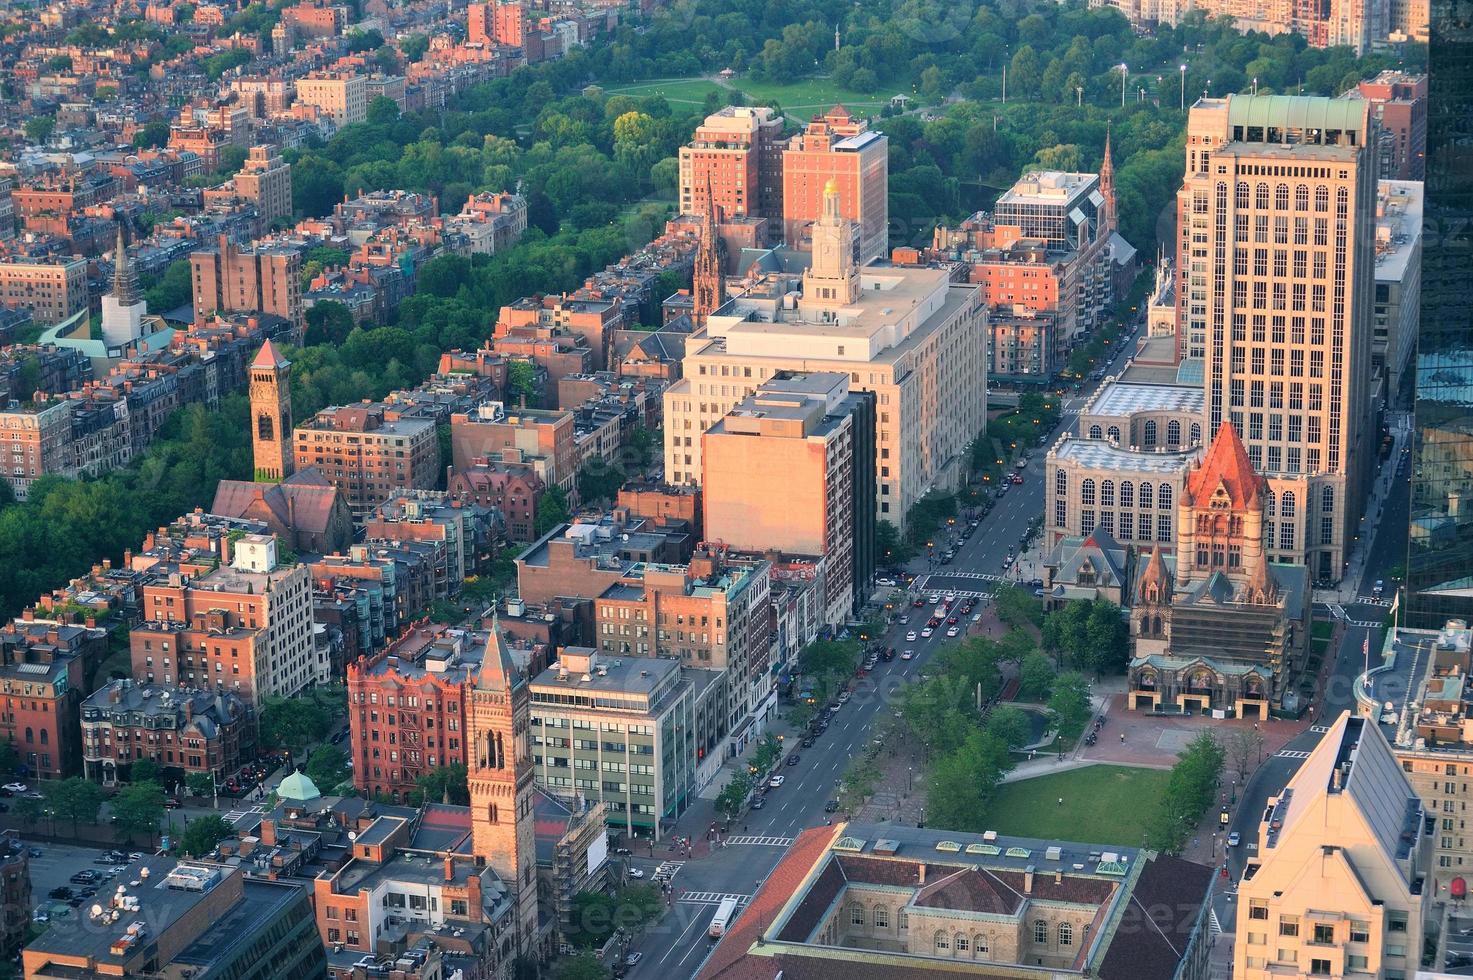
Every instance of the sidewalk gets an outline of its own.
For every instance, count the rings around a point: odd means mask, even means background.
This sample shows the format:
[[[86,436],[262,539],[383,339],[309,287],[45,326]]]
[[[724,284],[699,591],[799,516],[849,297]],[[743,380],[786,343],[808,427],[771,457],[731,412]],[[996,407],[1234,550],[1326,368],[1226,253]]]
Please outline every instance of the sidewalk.
[[[1313,596],[1315,602],[1351,603],[1358,598],[1366,561],[1377,533],[1380,515],[1387,496],[1396,480],[1402,451],[1410,437],[1411,431],[1402,415],[1391,429],[1393,444],[1385,466],[1377,463],[1379,469],[1364,508],[1363,524],[1365,531],[1356,542],[1347,560],[1346,568],[1337,588],[1315,590]]]

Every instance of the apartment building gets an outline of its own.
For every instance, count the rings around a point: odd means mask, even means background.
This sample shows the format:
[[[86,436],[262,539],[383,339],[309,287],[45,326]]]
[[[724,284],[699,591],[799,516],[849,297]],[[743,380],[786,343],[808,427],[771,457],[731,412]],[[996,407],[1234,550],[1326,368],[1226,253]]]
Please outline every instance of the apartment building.
[[[71,464],[72,413],[74,404],[69,398],[26,406],[14,404],[0,413],[0,447],[8,445],[8,457],[5,476],[17,500],[25,500],[31,484],[37,479],[48,474],[66,474]]]
[[[1428,77],[1424,74],[1415,75],[1390,69],[1381,71],[1374,79],[1360,81],[1345,97],[1362,99],[1370,103],[1372,115],[1379,124],[1378,140],[1375,145],[1377,176],[1380,180],[1421,181],[1425,179],[1426,167]],[[1423,3],[1422,30],[1426,31],[1426,7]]]
[[[531,464],[537,476],[545,486],[557,487],[570,494],[574,489],[577,472],[576,419],[572,412],[556,410],[516,409],[509,411],[502,402],[492,402],[477,408],[473,413],[454,413],[450,420],[453,465],[457,471],[466,471],[477,460],[483,460]]]
[[[0,305],[8,309],[27,309],[36,323],[48,326],[59,323],[88,309],[89,301],[86,260],[80,256],[30,256],[23,253],[0,255]]]
[[[1293,493],[1306,505],[1298,518],[1302,560],[1315,580],[1339,581],[1359,521],[1375,449],[1371,391],[1375,218],[1375,124],[1364,101],[1305,97],[1232,95],[1224,99],[1201,99],[1190,109],[1186,174],[1178,196],[1178,307],[1189,357],[1205,359],[1206,430],[1214,432],[1227,420],[1241,433],[1254,468],[1268,476],[1274,494]]]
[[[314,106],[333,119],[339,128],[366,121],[367,103],[367,77],[347,72],[312,72],[295,82],[297,103]]]
[[[953,487],[964,471],[967,449],[983,425],[987,371],[986,312],[976,285],[952,283],[946,271],[871,265],[860,269],[850,248],[852,223],[841,211],[837,184],[830,185],[823,217],[813,228],[814,264],[799,278],[783,273],[768,273],[734,298],[687,342],[681,380],[665,391],[665,479],[680,486],[698,483],[702,472],[702,435],[743,399],[780,372],[836,372],[849,375],[851,391],[873,392],[876,397],[876,520],[887,520],[903,531],[908,509],[928,491]]]
[[[0,735],[14,747],[20,759],[38,779],[59,779],[74,775],[81,769],[81,755],[78,734],[78,706],[89,678],[107,653],[107,632],[92,625],[77,625],[37,619],[28,611],[25,617],[8,623],[0,632],[0,692],[4,709],[0,716]]]
[[[601,296],[582,298],[567,296],[529,296],[501,308],[493,332],[496,342],[509,335],[526,335],[535,328],[559,328],[579,338],[591,353],[591,363],[595,371],[611,367],[613,332],[624,324],[624,304],[618,296]]]
[[[709,215],[714,202],[722,219],[766,218],[771,236],[782,216],[784,140],[784,118],[769,107],[727,106],[708,116],[696,129],[691,141],[679,151],[680,212],[691,215]]]
[[[716,741],[702,733],[711,726],[704,716],[720,713],[709,701],[716,688],[708,671],[687,671],[673,658],[609,657],[588,648],[563,647],[558,663],[530,680],[533,767],[537,783],[551,793],[567,799],[576,795],[603,803],[609,823],[631,837],[637,835],[660,841],[668,823],[680,815],[696,798],[698,764],[715,749]]]
[[[217,247],[191,253],[194,311],[196,324],[205,324],[214,314],[232,312],[262,312],[276,315],[302,328],[305,322],[300,279],[301,254],[297,249],[274,245],[260,245],[241,248],[227,236],[221,234]]]
[[[869,127],[868,121],[852,116],[844,107],[836,105],[820,116],[811,118],[802,132],[791,138],[783,151],[781,165],[783,238],[790,248],[806,250],[812,239],[812,227],[824,214],[827,189],[831,183],[838,192],[840,212],[854,224],[850,231],[856,238],[856,256],[860,265],[889,255],[888,228],[888,138]]]
[[[311,575],[306,564],[279,562],[275,536],[251,533],[226,546],[217,567],[187,565],[143,586],[143,621],[130,631],[132,677],[136,682],[232,692],[256,709],[272,696],[290,696],[307,687],[328,680],[328,653],[314,642]]]
[[[743,551],[826,557],[825,623],[841,625],[857,610],[856,600],[866,588],[873,571],[874,468],[868,457],[873,455],[873,394],[849,394],[847,377],[834,372],[769,379],[703,435],[702,523],[707,539]],[[782,474],[782,479],[754,479],[754,474]]]
[[[129,781],[132,764],[140,759],[149,759],[162,771],[211,774],[218,782],[256,758],[257,717],[251,705],[231,691],[218,692],[136,683],[130,678],[114,679],[81,701],[82,776],[106,786]]]
[[[279,218],[290,218],[293,212],[291,168],[281,157],[275,146],[259,145],[251,148],[248,157],[241,170],[232,178],[234,192],[240,199],[255,206],[260,220],[266,227]]]
[[[1405,980],[1418,974],[1431,899],[1425,892],[1429,849],[1428,814],[1374,722],[1342,712],[1282,791],[1268,800],[1237,894],[1237,924],[1233,955],[1233,976],[1243,980],[1364,974],[1389,980]]]
[[[398,490],[435,488],[440,474],[439,442],[433,419],[400,416],[381,403],[326,408],[293,431],[296,468],[316,467],[327,480],[343,492],[356,521],[363,519]]]

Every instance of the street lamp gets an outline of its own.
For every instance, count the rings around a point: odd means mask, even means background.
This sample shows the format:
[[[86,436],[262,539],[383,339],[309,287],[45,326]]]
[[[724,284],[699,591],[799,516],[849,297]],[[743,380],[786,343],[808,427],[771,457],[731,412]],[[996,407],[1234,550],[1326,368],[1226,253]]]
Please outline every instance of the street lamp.
[[[1122,63],[1119,67],[1122,72],[1121,93],[1121,105],[1123,109],[1126,104],[1126,85],[1128,77],[1128,64]]]
[[[1082,86],[1077,86],[1075,87],[1077,102],[1077,107],[1082,107]]]
[[[1179,68],[1181,79],[1181,110],[1185,112],[1185,77],[1188,66],[1184,63],[1180,63]]]

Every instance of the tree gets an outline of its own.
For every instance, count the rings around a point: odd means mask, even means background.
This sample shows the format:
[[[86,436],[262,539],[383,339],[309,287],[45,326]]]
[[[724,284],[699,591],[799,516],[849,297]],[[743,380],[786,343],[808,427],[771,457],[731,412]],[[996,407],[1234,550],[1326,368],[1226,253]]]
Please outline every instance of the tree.
[[[536,368],[530,361],[516,360],[507,364],[507,378],[506,382],[507,394],[515,397],[523,408],[536,396]]]
[[[134,782],[120,790],[112,799],[110,805],[113,821],[125,840],[131,842],[135,834],[146,834],[151,845],[159,820],[164,814],[164,792],[157,782]]]
[[[348,777],[346,766],[347,756],[337,745],[324,744],[313,750],[304,769],[304,773],[323,791],[329,792]]]
[[[17,818],[28,826],[32,826],[41,820],[48,812],[45,798],[32,797],[27,795],[20,798],[14,806],[14,812]]]
[[[927,820],[931,827],[962,831],[979,832],[986,829],[989,805],[1002,776],[1012,765],[1007,746],[992,734],[973,730],[959,747],[938,759],[929,771],[927,781]]]
[[[306,310],[307,327],[305,341],[308,345],[324,344],[341,345],[354,328],[355,324],[351,312],[343,303],[333,300],[318,301]]]
[[[104,797],[102,787],[83,777],[71,777],[53,785],[46,792],[46,802],[58,818],[71,821],[74,836],[81,822],[96,823]]]
[[[163,313],[192,302],[192,273],[188,257],[172,261],[165,269],[161,277],[150,287],[146,289],[145,296],[149,309]]]
[[[428,49],[429,39],[425,33],[416,33],[399,40],[398,45],[406,60],[410,62],[416,62],[423,58]]]
[[[454,805],[463,806],[469,805],[470,799],[467,768],[464,763],[453,763],[437,767],[416,780],[416,789],[412,795],[418,794],[421,803],[436,803],[447,802]]]
[[[211,853],[219,842],[234,835],[234,828],[220,816],[213,814],[195,818],[190,822],[179,839],[179,849],[183,854],[193,857],[202,857]]]
[[[534,532],[539,537],[568,519],[569,511],[566,493],[561,488],[555,486],[545,488],[538,497]]]
[[[330,732],[333,720],[332,712],[312,698],[295,698],[269,697],[260,712],[260,738],[264,746],[301,752],[310,741],[321,740]]]
[[[21,760],[12,740],[7,737],[0,741],[0,774],[14,773]]]
[[[894,523],[885,519],[879,519],[875,525],[875,546],[876,564],[886,567],[904,563],[913,553],[913,548],[903,541]]]
[[[28,139],[37,143],[43,143],[47,141],[55,130],[56,121],[54,116],[33,116],[26,121],[23,127],[24,132]]]
[[[159,775],[159,766],[155,760],[146,757],[134,760],[130,766],[129,781],[134,783],[149,782],[156,782]]]
[[[747,772],[736,771],[715,799],[716,809],[724,814],[728,821],[732,820],[745,803],[752,787],[752,778]]]
[[[1201,732],[1184,750],[1172,770],[1159,810],[1147,828],[1147,844],[1154,849],[1173,854],[1179,853],[1204,813],[1214,800],[1224,761],[1224,750],[1209,732]]]
[[[215,783],[214,774],[207,772],[189,772],[186,777],[186,786],[190,795],[198,797],[213,797],[215,792]]]
[[[1042,605],[1036,598],[1023,588],[1015,585],[1004,585],[998,591],[994,599],[994,608],[999,619],[1009,627],[1040,626],[1043,621]]]
[[[1068,672],[1055,678],[1048,706],[1053,713],[1061,734],[1071,738],[1079,735],[1092,710],[1088,682],[1084,676],[1076,672]]]
[[[1010,749],[1018,748],[1029,743],[1032,739],[1032,726],[1029,720],[1028,713],[1019,708],[1008,706],[999,706],[992,711],[986,722],[985,731],[998,739]]]
[[[156,120],[145,125],[134,134],[132,145],[138,149],[158,148],[167,145],[170,135],[170,126],[166,121]]]
[[[1229,733],[1224,740],[1223,746],[1226,756],[1237,775],[1238,782],[1245,783],[1249,772],[1261,761],[1264,744],[1263,735],[1256,729],[1236,729]]]
[[[630,934],[664,913],[664,901],[658,889],[649,885],[631,884],[611,895],[604,892],[581,892],[574,895],[572,902],[572,919],[567,933],[571,943],[584,949],[600,946],[619,929]]]
[[[293,207],[303,217],[318,217],[331,212],[334,206],[343,199],[344,175],[342,168],[332,160],[315,153],[309,153],[300,158],[292,166]]]
[[[770,771],[781,759],[783,755],[782,745],[773,734],[767,733],[759,742],[752,756],[751,766],[755,768],[758,779]]]
[[[1081,658],[1081,666],[1100,674],[1123,672],[1129,661],[1129,636],[1120,606],[1103,598],[1091,602],[1084,628],[1086,642]]]
[[[1019,697],[1030,700],[1044,700],[1051,694],[1056,674],[1055,666],[1049,657],[1041,653],[1032,653],[1024,658],[1019,669]]]
[[[557,210],[552,201],[546,194],[540,191],[534,191],[527,195],[527,220],[530,227],[538,228],[549,237],[557,235],[559,228],[559,219]]]

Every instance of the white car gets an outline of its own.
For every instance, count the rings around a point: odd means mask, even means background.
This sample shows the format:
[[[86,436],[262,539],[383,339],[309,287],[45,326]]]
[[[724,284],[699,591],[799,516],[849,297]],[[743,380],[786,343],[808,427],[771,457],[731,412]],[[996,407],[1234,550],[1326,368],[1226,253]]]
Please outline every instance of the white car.
[[[954,604],[957,600],[957,596],[954,594],[948,594],[945,598],[945,602],[949,605]]]
[[[905,661],[913,660],[914,656],[914,651],[910,649],[906,649],[901,654],[901,659]]]
[[[902,615],[897,619],[898,625],[908,625],[909,621],[909,615]]]
[[[850,692],[844,691],[838,695],[838,703],[842,705],[848,702],[850,698]]]
[[[1227,847],[1238,847],[1241,841],[1241,837],[1239,832],[1235,831],[1229,834],[1227,840]]]
[[[23,793],[27,791],[28,787],[25,783],[13,782],[4,785],[2,788],[13,793]]]
[[[906,635],[906,640],[909,642],[915,642],[917,638],[917,634],[916,631],[908,631]]]
[[[645,874],[641,869],[632,867],[629,868],[627,873],[630,878],[635,879],[642,879]]]
[[[931,627],[926,627],[921,630],[920,634],[922,638],[928,638],[932,636],[934,631]]]
[[[938,594],[934,594],[928,597],[928,602],[933,605],[941,603],[941,596]]]
[[[946,636],[949,638],[954,638],[958,636],[959,632],[958,627],[949,627],[946,632]]]
[[[782,775],[773,775],[769,781],[769,785],[773,788],[778,788],[782,786],[785,781],[785,777]]]

